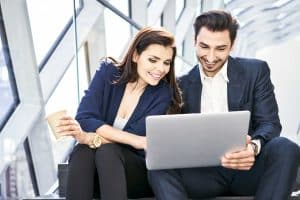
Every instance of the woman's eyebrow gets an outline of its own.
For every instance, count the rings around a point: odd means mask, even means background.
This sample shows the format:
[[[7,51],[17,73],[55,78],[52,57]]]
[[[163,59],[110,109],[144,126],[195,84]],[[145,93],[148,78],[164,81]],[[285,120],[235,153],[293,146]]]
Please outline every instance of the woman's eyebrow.
[[[148,55],[154,58],[160,60],[158,59],[162,59],[161,58],[154,55]]]
[[[148,55],[150,56],[157,60],[161,60],[162,58],[159,57],[154,55]],[[167,59],[164,61],[170,61],[171,63],[172,59]]]

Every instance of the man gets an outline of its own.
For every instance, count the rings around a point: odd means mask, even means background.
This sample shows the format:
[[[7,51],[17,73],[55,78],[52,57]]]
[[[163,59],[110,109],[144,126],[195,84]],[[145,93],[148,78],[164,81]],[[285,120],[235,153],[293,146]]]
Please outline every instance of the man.
[[[251,121],[245,149],[241,151],[226,153],[221,159],[221,166],[211,167],[159,170],[150,171],[148,176],[157,200],[184,200],[189,198],[204,198],[231,195],[254,195],[256,200],[286,200],[290,194],[292,186],[295,181],[300,158],[299,146],[283,137],[279,137],[281,126],[278,115],[278,108],[270,78],[270,72],[266,62],[254,59],[234,58],[229,55],[235,41],[238,24],[229,13],[222,11],[209,11],[197,17],[194,24],[196,53],[199,63],[186,75],[181,78],[179,83],[183,93],[184,106],[183,113],[212,112],[224,112],[242,110],[249,110],[251,114]]]

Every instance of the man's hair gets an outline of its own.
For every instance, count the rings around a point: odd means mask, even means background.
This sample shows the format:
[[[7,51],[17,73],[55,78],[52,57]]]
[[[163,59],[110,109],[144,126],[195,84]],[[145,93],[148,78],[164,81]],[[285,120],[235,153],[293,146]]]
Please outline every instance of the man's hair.
[[[199,33],[202,27],[206,27],[209,30],[214,32],[217,31],[221,31],[228,30],[230,34],[230,39],[232,44],[234,43],[239,25],[236,19],[232,17],[233,16],[229,13],[224,11],[218,10],[210,10],[212,11],[205,12],[198,16],[195,21],[194,23],[194,27],[195,39],[196,41],[197,36]]]

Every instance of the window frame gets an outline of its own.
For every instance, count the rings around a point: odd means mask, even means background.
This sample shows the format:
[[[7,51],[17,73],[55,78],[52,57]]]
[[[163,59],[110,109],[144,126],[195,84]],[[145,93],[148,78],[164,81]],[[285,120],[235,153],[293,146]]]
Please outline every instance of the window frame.
[[[3,53],[4,58],[7,70],[8,71],[9,83],[11,87],[13,98],[13,102],[8,111],[4,116],[3,120],[4,121],[0,122],[0,131],[2,130],[9,118],[15,110],[20,102],[19,96],[18,94],[16,80],[14,74],[13,66],[11,60],[10,52],[7,39],[6,34],[2,12],[1,5],[0,6],[0,36],[2,45]]]

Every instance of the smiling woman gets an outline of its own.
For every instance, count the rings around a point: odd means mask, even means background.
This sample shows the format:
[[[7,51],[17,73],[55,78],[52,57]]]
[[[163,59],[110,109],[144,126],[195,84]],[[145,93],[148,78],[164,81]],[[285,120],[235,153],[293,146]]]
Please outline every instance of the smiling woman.
[[[139,31],[133,40],[121,62],[111,58],[104,59],[95,75],[78,108],[76,120],[69,116],[65,116],[61,118],[57,133],[74,137],[79,143],[74,149],[70,157],[67,190],[67,199],[93,199],[93,189],[101,191],[101,199],[123,199],[153,196],[147,180],[147,171],[145,165],[146,138],[145,133],[145,118],[150,115],[156,115],[179,112],[181,108],[181,99],[175,79],[174,64],[176,53],[175,43],[173,35],[165,29],[148,27]],[[94,183],[95,174],[97,178]]]
[[[143,84],[146,85],[148,84],[153,85],[157,85],[162,77],[163,77],[169,72],[172,59],[173,51],[172,47],[165,47],[161,45],[156,44],[152,44],[143,52],[142,52],[139,56],[137,52],[134,53],[133,61],[139,66],[137,70],[140,77],[139,78],[139,84]]]

